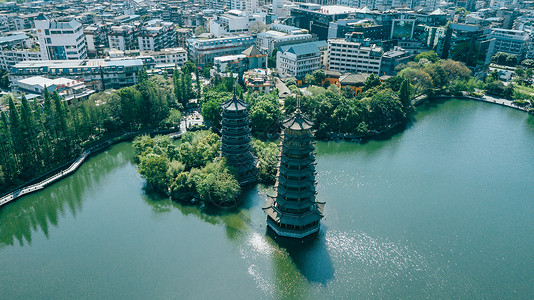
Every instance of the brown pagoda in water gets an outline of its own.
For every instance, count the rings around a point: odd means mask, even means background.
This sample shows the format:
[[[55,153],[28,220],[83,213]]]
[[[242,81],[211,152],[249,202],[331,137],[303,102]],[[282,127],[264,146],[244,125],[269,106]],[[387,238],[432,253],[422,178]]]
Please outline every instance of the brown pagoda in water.
[[[227,101],[222,104],[222,146],[221,148],[222,156],[226,158],[228,164],[236,168],[238,172],[238,179],[241,185],[247,185],[255,182],[257,178],[257,174],[255,166],[255,159],[250,150],[251,149],[250,142],[250,127],[247,108],[248,104],[238,99],[234,93],[233,99]]]
[[[313,138],[311,130],[313,123],[305,118],[297,108],[296,113],[282,123],[284,129],[281,138],[281,155],[279,160],[277,177],[275,187],[276,195],[268,198],[266,207],[262,209],[267,213],[267,226],[280,236],[295,238],[303,238],[318,232],[320,227],[320,220],[323,216],[323,209],[325,202],[316,202],[315,177],[315,163]]]

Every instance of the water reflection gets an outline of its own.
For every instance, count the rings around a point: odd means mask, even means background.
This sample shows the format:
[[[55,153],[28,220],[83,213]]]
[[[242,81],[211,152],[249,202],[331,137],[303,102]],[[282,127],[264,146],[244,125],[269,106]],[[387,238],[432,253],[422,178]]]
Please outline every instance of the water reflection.
[[[271,237],[281,247],[285,249],[299,271],[310,283],[318,283],[325,285],[334,278],[334,269],[330,255],[328,251],[324,232],[326,231],[324,224],[319,234],[310,236],[304,240],[299,240],[277,236],[269,227],[267,230],[267,235]]]
[[[88,188],[95,188],[115,169],[129,163],[123,153],[129,149],[124,147],[129,144],[123,144],[115,147],[86,161],[74,175],[66,178],[41,191],[28,195],[0,208],[0,247],[7,245],[31,245],[33,232],[43,232],[44,236],[48,239],[50,235],[50,227],[57,227],[60,223],[60,219],[66,217],[68,213],[75,218],[83,207],[83,196]]]

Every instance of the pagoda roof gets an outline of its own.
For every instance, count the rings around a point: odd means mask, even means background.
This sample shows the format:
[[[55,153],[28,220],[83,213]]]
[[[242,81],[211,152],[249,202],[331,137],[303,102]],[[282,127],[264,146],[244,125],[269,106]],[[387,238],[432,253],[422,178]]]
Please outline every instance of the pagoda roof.
[[[304,226],[313,222],[320,220],[323,216],[324,203],[320,202],[316,202],[316,208],[302,214],[296,214],[284,212],[280,211],[275,205],[274,199],[267,199],[267,206],[262,209],[275,221],[284,224],[299,226]]]
[[[234,94],[233,98],[223,103],[221,106],[224,110],[237,111],[241,110],[245,110],[248,106],[248,104],[241,100],[237,98],[235,94]]]
[[[301,110],[297,110],[292,116],[282,122],[282,126],[287,129],[298,130],[304,130],[311,129],[313,125],[313,122],[304,117],[300,111]]]

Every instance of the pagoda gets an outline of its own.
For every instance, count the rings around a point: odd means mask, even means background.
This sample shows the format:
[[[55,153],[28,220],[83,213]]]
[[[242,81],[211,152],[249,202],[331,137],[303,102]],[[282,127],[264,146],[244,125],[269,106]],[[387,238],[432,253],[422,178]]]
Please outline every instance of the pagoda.
[[[267,226],[280,236],[295,238],[303,238],[318,232],[320,227],[320,220],[323,216],[323,208],[325,203],[316,201],[315,163],[313,138],[311,130],[313,123],[304,117],[298,108],[296,113],[282,123],[283,131],[281,138],[281,155],[279,160],[277,177],[275,187],[275,195],[267,199],[267,205],[263,209],[267,215]]]
[[[221,105],[222,109],[222,146],[221,148],[222,156],[226,158],[228,164],[236,168],[240,185],[247,185],[255,182],[257,178],[257,174],[255,166],[255,159],[250,150],[251,149],[250,142],[251,141],[248,114],[247,108],[248,104],[236,98],[235,91],[233,98],[225,102]]]

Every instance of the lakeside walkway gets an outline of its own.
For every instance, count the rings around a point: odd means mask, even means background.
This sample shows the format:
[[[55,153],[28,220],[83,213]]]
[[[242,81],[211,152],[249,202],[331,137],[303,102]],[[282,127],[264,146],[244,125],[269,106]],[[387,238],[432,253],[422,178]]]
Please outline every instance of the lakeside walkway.
[[[40,190],[44,188],[48,185],[71,174],[76,171],[89,155],[98,150],[108,146],[112,143],[109,141],[96,148],[84,151],[76,161],[75,161],[66,169],[49,177],[42,181],[19,189],[11,193],[6,195],[0,199],[0,207],[20,197],[34,192]]]
[[[104,142],[85,151],[67,168],[37,183],[22,187],[12,192],[7,194],[0,198],[0,207],[25,195],[38,191],[55,182],[74,173],[90,155],[110,146],[118,141],[122,141],[125,137],[143,134],[156,134],[163,131],[156,130],[151,132],[126,133],[120,137],[116,138],[116,141],[110,140]],[[203,122],[202,118],[187,122],[185,120],[180,123],[179,131],[170,133],[171,138],[175,138],[180,137],[183,132],[187,131],[187,125],[202,124]]]
[[[474,100],[484,102],[496,104],[507,107],[523,111],[528,112],[529,107],[522,107],[517,105],[513,103],[513,100],[503,98],[499,98],[487,95],[480,97],[474,97],[467,95],[467,93],[462,94],[464,95],[458,96],[451,96],[439,95],[430,97],[423,95],[416,97],[413,101],[413,105],[418,105],[432,98],[437,99],[442,98],[446,99],[453,98],[461,98]]]

